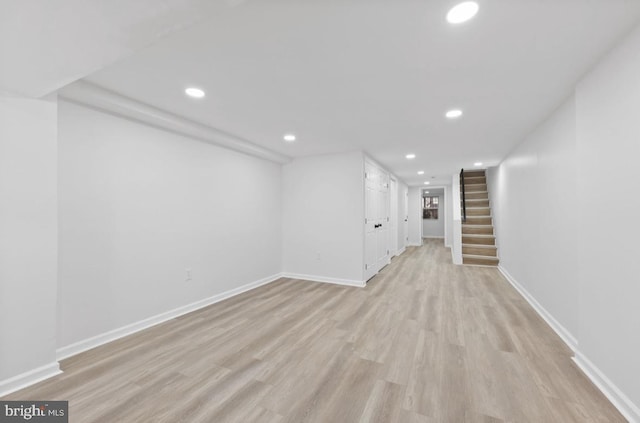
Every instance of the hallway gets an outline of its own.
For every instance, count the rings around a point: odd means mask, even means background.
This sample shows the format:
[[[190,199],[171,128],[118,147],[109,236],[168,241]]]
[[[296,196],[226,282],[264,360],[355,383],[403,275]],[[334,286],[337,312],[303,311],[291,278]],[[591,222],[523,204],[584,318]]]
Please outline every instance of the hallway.
[[[430,240],[396,258],[363,289],[283,279],[63,361],[63,374],[2,399],[70,400],[70,422],[156,422],[161,421],[214,422],[356,422],[624,422],[623,417],[573,364],[568,348],[494,268],[454,266],[441,240]]]

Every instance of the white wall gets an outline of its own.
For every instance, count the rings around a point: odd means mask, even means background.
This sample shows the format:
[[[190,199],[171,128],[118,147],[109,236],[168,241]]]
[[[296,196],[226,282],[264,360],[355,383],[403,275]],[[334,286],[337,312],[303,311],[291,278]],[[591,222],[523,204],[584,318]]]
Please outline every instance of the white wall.
[[[281,269],[281,169],[279,165],[61,101],[59,107],[59,267],[58,348],[279,273]],[[192,269],[192,281],[186,281],[186,268]]]
[[[640,54],[640,26],[591,71],[577,86],[576,93],[499,165],[488,173],[501,264],[512,277],[525,288],[552,317],[575,341],[576,361],[604,390],[630,421],[640,421],[640,317],[637,257],[640,228],[635,222],[640,203],[636,188],[638,161],[640,154],[640,120],[637,115],[640,108]]]
[[[488,183],[501,266],[530,292],[575,337],[578,332],[578,308],[577,295],[578,283],[577,266],[578,262],[576,217],[578,213],[576,193],[576,164],[575,109],[574,100],[570,99],[542,124],[505,158],[498,168],[488,169]]]
[[[422,245],[422,188],[418,187],[409,187],[408,194],[409,194],[408,207],[408,218],[409,222],[408,235],[408,245],[412,245],[417,246]]]
[[[580,350],[640,407],[640,277],[638,270],[640,227],[637,222],[640,205],[637,180],[640,151],[640,34],[640,26],[577,86],[578,190],[580,212],[573,215],[578,221],[578,252],[580,259]],[[606,195],[606,200],[601,202],[600,195]],[[640,408],[635,417],[640,421]]]
[[[308,276],[322,279],[326,278],[348,282],[363,283],[364,249],[364,156],[362,152],[326,155],[298,158],[283,166],[283,190],[284,200],[283,211],[284,271],[291,274]]]
[[[438,197],[439,210],[438,211],[438,219],[422,219],[422,236],[428,238],[444,238],[445,234],[445,217],[447,212],[443,192],[443,194],[427,194],[424,196]]]
[[[58,368],[55,361],[57,273],[57,142],[56,101],[0,97],[0,392],[11,388],[3,383],[8,379],[43,366],[50,366],[54,371]]]

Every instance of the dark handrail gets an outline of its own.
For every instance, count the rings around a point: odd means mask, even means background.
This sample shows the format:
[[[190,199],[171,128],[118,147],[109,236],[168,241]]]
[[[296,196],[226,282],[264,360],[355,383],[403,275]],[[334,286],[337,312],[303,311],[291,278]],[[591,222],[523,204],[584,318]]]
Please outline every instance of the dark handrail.
[[[460,176],[461,193],[462,201],[462,223],[466,222],[466,205],[465,194],[464,173],[464,169],[461,169]]]

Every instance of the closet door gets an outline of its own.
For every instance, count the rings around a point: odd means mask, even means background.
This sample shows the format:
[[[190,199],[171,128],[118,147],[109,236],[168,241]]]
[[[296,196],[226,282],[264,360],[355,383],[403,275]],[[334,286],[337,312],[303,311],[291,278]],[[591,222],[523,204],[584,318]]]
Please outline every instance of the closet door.
[[[404,246],[405,248],[408,244],[408,191],[406,188],[404,191],[404,211],[403,209],[404,215],[404,226],[403,230],[404,234]]]
[[[378,186],[378,217],[377,240],[377,269],[378,271],[389,263],[390,250],[389,247],[390,220],[389,213],[390,209],[389,196],[389,175],[381,171]]]
[[[391,255],[393,255],[397,252],[399,248],[398,243],[398,232],[399,228],[398,223],[398,185],[396,180],[390,177],[390,185],[389,196],[390,210],[389,214],[390,218],[389,225],[389,250],[391,251]]]
[[[368,163],[365,163],[365,252],[365,267],[364,272],[366,281],[374,276],[378,271],[377,264],[377,240],[378,218],[378,177],[377,169]]]

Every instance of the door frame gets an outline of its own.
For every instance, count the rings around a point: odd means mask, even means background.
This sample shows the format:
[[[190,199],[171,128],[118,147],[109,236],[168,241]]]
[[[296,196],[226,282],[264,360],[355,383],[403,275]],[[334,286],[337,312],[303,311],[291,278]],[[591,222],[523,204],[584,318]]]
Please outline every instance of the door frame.
[[[398,196],[399,188],[398,179],[394,175],[390,174],[389,178],[390,184],[389,198],[390,204],[390,225],[393,229],[395,225],[395,231],[391,231],[390,238],[391,241],[389,246],[391,251],[390,257],[396,256],[400,248],[398,244],[399,224],[399,194]],[[395,216],[395,222],[393,220]]]
[[[422,199],[424,190],[437,189],[443,189],[443,202],[445,209],[443,214],[444,216],[444,233],[442,239],[446,239],[447,228],[448,220],[449,222],[448,215],[449,211],[448,210],[448,204],[447,185],[433,185],[435,186],[422,187],[420,192]],[[421,243],[424,239],[424,226],[421,221],[420,227]],[[420,202],[420,216],[422,216],[422,202]],[[453,207],[453,205],[450,206]]]

